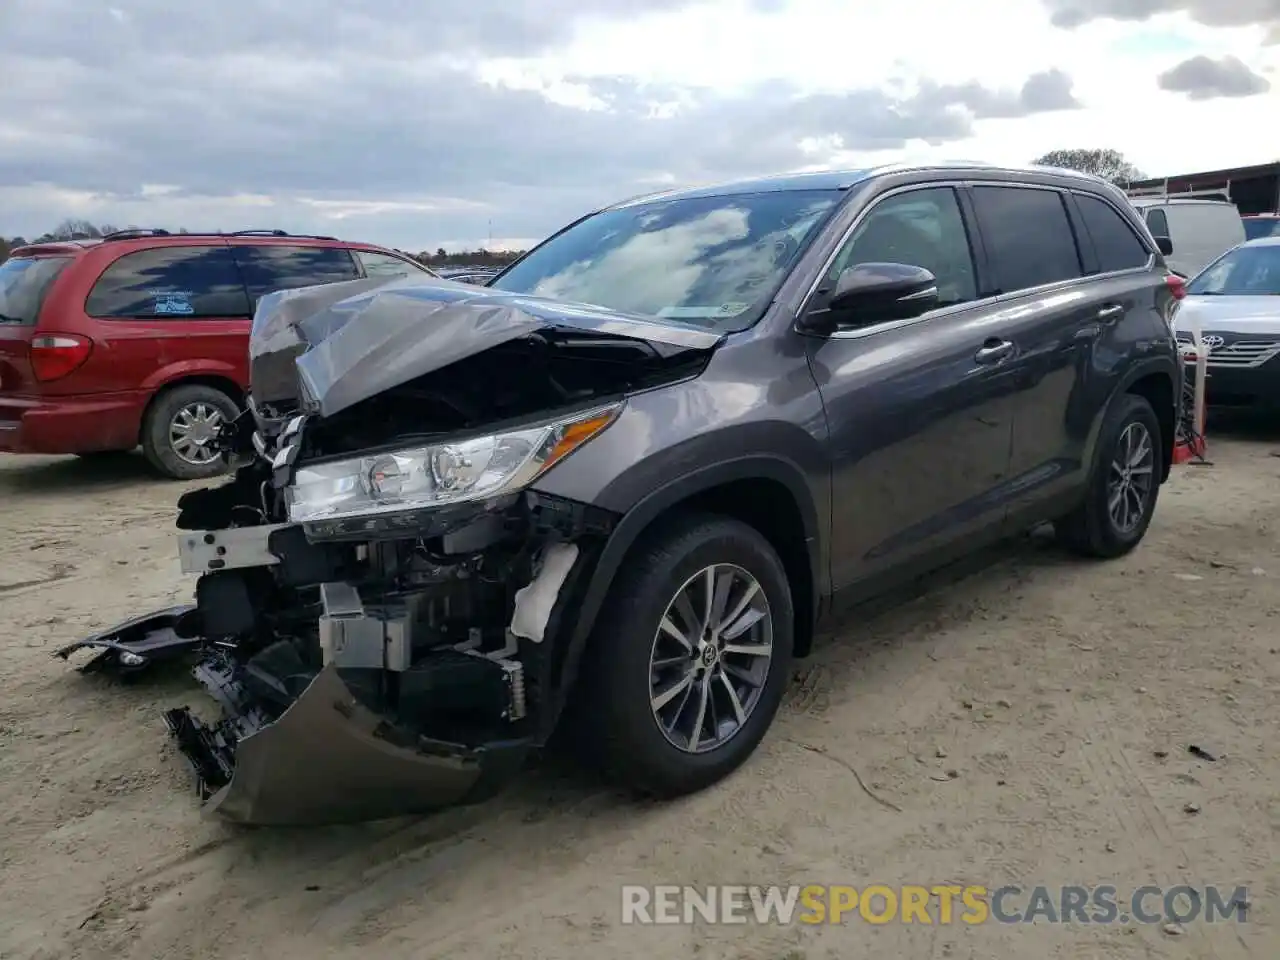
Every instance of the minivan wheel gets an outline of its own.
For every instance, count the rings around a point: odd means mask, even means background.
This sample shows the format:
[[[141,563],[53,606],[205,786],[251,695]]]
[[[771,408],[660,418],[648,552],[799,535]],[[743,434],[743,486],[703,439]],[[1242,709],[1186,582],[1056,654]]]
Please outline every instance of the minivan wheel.
[[[1160,488],[1162,438],[1159,422],[1149,402],[1141,396],[1126,394],[1119,397],[1103,425],[1085,499],[1077,509],[1054,524],[1058,539],[1075,552],[1096,558],[1114,558],[1129,552],[1143,539],[1154,512]]]
[[[629,557],[610,591],[595,627],[579,684],[578,738],[588,749],[588,757],[616,782],[656,796],[677,796],[707,787],[734,771],[754,751],[774,718],[786,686],[793,645],[793,602],[784,566],[765,537],[742,521],[709,515],[685,515],[651,534]]]
[[[235,401],[220,389],[200,384],[179,385],[166,391],[156,398],[148,411],[142,430],[142,444],[145,455],[154,468],[167,477],[185,480],[211,477],[225,472],[226,466],[214,443],[218,426],[236,417],[239,411]]]

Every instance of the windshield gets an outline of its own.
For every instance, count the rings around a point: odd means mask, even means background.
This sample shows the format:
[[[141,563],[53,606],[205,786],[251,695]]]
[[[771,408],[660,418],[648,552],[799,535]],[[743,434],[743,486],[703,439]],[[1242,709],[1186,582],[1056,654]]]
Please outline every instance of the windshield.
[[[597,213],[545,242],[489,284],[492,289],[578,302],[726,331],[744,328],[758,320],[780,284],[842,195],[837,190],[780,192],[653,201]]]
[[[44,296],[52,281],[72,258],[66,257],[18,257],[9,259],[0,264],[0,324],[31,326],[35,325]]]
[[[1187,293],[1193,295],[1259,296],[1280,296],[1280,244],[1266,244],[1255,246],[1240,246],[1230,251],[1208,267],[1187,285]]]

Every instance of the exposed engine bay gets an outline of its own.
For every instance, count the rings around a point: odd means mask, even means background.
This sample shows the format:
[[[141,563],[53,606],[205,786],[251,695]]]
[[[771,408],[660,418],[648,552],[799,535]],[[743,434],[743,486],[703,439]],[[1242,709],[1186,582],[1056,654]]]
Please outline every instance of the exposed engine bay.
[[[664,357],[646,342],[565,330],[545,330],[508,342],[362,401],[318,423],[309,437],[316,455],[326,456],[410,440],[426,440],[442,434],[474,429],[510,419],[544,415],[636,391],[696,373],[704,362],[698,355]]]
[[[101,651],[86,668],[137,672],[165,656],[197,650],[195,676],[222,710],[209,722],[186,706],[167,711],[166,724],[197,775],[201,797],[217,813],[245,824],[316,823],[371,819],[482,799],[501,786],[548,737],[564,703],[565,625],[617,517],[607,511],[530,490],[528,479],[609,425],[629,393],[698,374],[710,350],[599,331],[600,318],[578,316],[559,324],[505,306],[513,333],[433,370],[402,363],[399,381],[364,395],[335,379],[354,399],[328,414],[304,371],[294,392],[285,388],[278,361],[272,401],[255,403],[220,438],[236,472],[220,485],[187,493],[179,499],[179,552],[184,572],[198,575],[194,604],[142,617],[58,651],[64,658],[81,647]],[[289,299],[296,308],[297,292],[264,298],[254,327]],[[332,288],[313,288],[319,310],[338,302]],[[291,358],[310,356],[294,342],[285,346]]]

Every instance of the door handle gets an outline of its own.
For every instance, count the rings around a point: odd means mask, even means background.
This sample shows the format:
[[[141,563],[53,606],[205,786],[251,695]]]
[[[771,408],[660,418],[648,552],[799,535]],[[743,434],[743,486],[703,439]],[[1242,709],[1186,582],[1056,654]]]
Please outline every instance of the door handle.
[[[1125,309],[1122,305],[1116,304],[1112,304],[1102,307],[1097,314],[1097,321],[1104,323],[1112,323],[1118,320],[1124,314]]]
[[[977,351],[974,358],[978,364],[992,364],[1001,362],[1011,356],[1014,351],[1014,345],[1011,341],[991,339],[985,342],[982,348]]]

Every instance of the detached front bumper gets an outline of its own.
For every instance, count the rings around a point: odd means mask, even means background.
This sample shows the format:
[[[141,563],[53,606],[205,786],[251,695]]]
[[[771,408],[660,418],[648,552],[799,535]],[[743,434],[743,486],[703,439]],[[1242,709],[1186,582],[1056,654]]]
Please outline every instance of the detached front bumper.
[[[195,772],[206,811],[237,823],[257,825],[315,825],[364,821],[428,812],[445,807],[482,801],[493,795],[520,771],[530,749],[529,741],[514,741],[473,748],[423,738],[407,739],[382,716],[361,705],[333,666],[325,667],[295,701],[273,722],[250,704],[250,696],[214,662],[206,661],[196,672],[223,706],[224,718],[215,725],[205,725],[186,708],[168,711],[165,722]]]
[[[179,657],[201,646],[204,639],[183,628],[191,624],[196,614],[195,605],[179,605],[127,620],[110,629],[67,645],[54,652],[65,661],[73,653],[83,649],[96,650],[97,654],[80,668],[81,673],[114,672],[122,676],[128,676],[145,670],[155,662]]]

